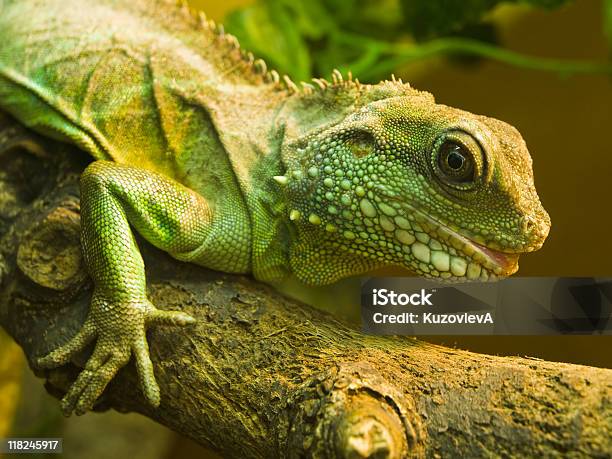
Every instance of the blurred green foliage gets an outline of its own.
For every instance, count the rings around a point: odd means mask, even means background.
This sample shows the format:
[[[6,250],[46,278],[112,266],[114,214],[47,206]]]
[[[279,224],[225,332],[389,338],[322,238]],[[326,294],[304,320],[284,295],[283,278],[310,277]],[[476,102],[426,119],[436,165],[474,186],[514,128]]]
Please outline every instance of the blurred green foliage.
[[[608,43],[609,48],[612,52],[612,0],[603,0],[603,12],[604,30]]]
[[[460,1],[452,0],[417,1],[411,0],[401,0],[402,11],[404,15],[404,23],[417,40],[421,40],[450,34],[454,32],[461,32],[467,26],[481,22],[488,12],[501,3],[525,3],[544,8],[553,9],[561,6],[571,0],[464,0]]]
[[[413,61],[439,55],[496,59],[511,65],[566,74],[579,73],[612,73],[612,64],[605,62],[570,61],[526,56],[507,49],[497,42],[495,22],[491,20],[490,13],[498,5],[504,3],[520,3],[548,9],[557,8],[573,0],[306,0],[257,0],[252,4],[235,10],[224,20],[227,30],[238,37],[243,47],[262,57],[273,67],[297,80],[307,80],[314,76],[329,76],[335,67],[344,73],[349,69],[363,81],[374,82],[384,78],[399,67]],[[604,0],[602,26],[612,40],[612,0]]]

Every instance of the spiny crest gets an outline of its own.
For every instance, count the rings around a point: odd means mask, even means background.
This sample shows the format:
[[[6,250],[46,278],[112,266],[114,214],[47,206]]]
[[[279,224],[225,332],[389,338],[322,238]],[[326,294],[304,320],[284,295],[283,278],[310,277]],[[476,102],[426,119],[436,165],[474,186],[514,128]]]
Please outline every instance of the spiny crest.
[[[347,73],[345,78],[338,69],[334,69],[330,81],[324,78],[312,78],[310,82],[299,81],[299,85],[294,83],[288,75],[283,75],[282,80],[283,86],[279,85],[280,89],[288,91],[291,94],[301,94],[307,96],[325,95],[330,94],[337,93],[341,91],[353,90],[362,94],[367,94],[367,99],[371,101],[396,96],[404,95],[408,91],[414,91],[408,83],[404,83],[401,79],[397,78],[393,75],[391,80],[385,80],[375,85],[361,83],[357,78],[354,78],[350,70]],[[280,79],[275,71],[271,71],[277,75],[273,82],[278,83]]]
[[[216,40],[230,49],[239,51],[238,56],[241,62],[245,65],[245,69],[252,72],[255,75],[261,76],[264,82],[273,84],[280,87],[282,80],[289,90],[285,77],[281,80],[280,75],[274,70],[268,70],[266,63],[263,59],[257,58],[251,52],[241,49],[239,41],[235,36],[225,32],[223,25],[207,18],[204,12],[195,10],[184,0],[175,0],[178,8],[188,17],[195,21],[197,27],[204,31],[211,33]]]
[[[251,72],[255,75],[260,76],[264,82],[273,85],[277,90],[286,91],[290,94],[299,94],[307,96],[320,95],[351,89],[359,92],[370,93],[368,98],[376,99],[400,95],[411,89],[410,85],[392,75],[392,79],[383,81],[377,85],[363,84],[348,71],[345,78],[337,68],[332,71],[331,82],[323,78],[314,78],[309,82],[300,81],[296,84],[288,75],[280,75],[275,69],[269,69],[265,61],[261,58],[257,58],[251,53],[240,48],[240,43],[235,36],[225,32],[223,25],[216,23],[212,20],[207,18],[204,12],[192,9],[185,0],[176,0],[177,6],[191,18],[196,20],[199,27],[213,34],[215,38],[233,50],[238,50],[241,62],[245,64],[246,70]]]

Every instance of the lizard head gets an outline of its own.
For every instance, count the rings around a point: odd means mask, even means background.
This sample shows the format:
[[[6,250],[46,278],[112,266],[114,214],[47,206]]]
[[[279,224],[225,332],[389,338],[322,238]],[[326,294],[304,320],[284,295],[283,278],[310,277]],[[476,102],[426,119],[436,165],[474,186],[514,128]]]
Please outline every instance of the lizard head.
[[[540,249],[549,231],[550,220],[539,199],[534,186],[531,157],[519,132],[506,123],[435,103],[431,94],[410,90],[400,95],[369,101],[351,111],[342,120],[299,139],[292,161],[288,161],[287,195],[291,218],[298,229],[300,242],[292,255],[299,274],[306,262],[311,273],[321,264],[327,264],[319,273],[300,276],[313,283],[323,283],[383,265],[400,265],[420,275],[454,281],[468,279],[488,280],[507,276],[517,271],[519,254]]]

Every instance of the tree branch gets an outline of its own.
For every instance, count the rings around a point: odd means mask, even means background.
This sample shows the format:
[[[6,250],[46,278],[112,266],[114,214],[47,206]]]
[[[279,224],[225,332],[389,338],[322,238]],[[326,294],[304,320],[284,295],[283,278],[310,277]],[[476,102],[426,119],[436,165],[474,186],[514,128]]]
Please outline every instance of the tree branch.
[[[160,409],[149,408],[141,394],[132,362],[120,372],[100,400],[96,408],[139,412],[230,457],[438,457],[462,455],[472,457],[509,456],[605,456],[612,451],[612,371],[529,359],[493,357],[428,344],[411,338],[366,336],[322,312],[279,295],[270,288],[245,277],[225,275],[176,261],[139,239],[146,265],[150,298],[161,309],[185,310],[198,319],[192,328],[154,328],[147,333],[162,397]],[[31,362],[73,336],[86,316],[92,286],[84,271],[79,246],[78,175],[87,160],[70,147],[40,139],[5,118],[0,123],[0,289],[0,322],[22,347]],[[70,365],[52,371],[38,372],[53,395],[62,396],[83,366],[91,348]]]

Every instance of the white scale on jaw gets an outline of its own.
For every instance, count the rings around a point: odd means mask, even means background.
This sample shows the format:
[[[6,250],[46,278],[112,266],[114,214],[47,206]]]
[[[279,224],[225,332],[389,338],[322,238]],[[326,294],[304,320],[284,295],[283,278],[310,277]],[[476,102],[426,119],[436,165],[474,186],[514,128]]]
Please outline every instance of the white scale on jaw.
[[[427,262],[440,272],[439,277],[459,280],[466,277],[471,280],[494,280],[500,274],[508,275],[516,270],[518,255],[501,253],[483,246],[458,233],[445,225],[413,209],[411,214],[418,216],[421,221],[421,225],[412,223],[412,228],[417,231],[425,225],[430,229],[430,234],[416,232],[417,240],[421,234],[427,239],[414,243],[410,246],[412,253],[417,260]],[[431,235],[435,232],[436,239]],[[451,277],[447,276],[450,270]],[[429,245],[424,245],[427,240]]]
[[[379,223],[384,230],[393,234],[394,239],[400,243],[401,250],[406,253],[404,257],[407,262],[418,261],[416,269],[426,276],[451,280],[495,280],[498,274],[503,273],[516,262],[516,256],[509,254],[500,254],[495,257],[496,253],[468,239],[449,228],[430,218],[404,204],[398,209],[386,203],[378,203],[377,207],[380,212]],[[370,200],[364,198],[359,202],[363,214],[371,218],[375,216],[376,210]],[[429,232],[425,231],[423,227],[427,227]]]

